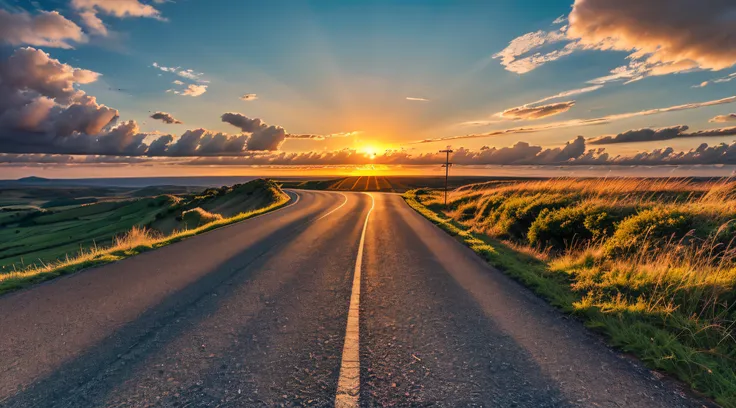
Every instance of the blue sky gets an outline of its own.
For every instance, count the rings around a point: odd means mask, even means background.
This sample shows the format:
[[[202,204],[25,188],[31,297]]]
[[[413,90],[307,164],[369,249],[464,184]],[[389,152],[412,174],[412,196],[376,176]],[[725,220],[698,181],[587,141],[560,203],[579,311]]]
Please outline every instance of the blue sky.
[[[171,134],[176,138],[187,130],[199,128],[236,134],[238,129],[220,119],[224,112],[234,112],[285,128],[287,133],[327,135],[361,131],[357,136],[314,139],[287,139],[278,149],[287,152],[326,151],[370,146],[428,153],[449,144],[470,149],[510,146],[521,141],[544,147],[557,147],[579,135],[591,138],[633,129],[688,125],[691,131],[730,126],[708,120],[736,111],[734,103],[608,120],[596,126],[565,126],[542,131],[423,143],[414,142],[591,118],[718,100],[736,95],[736,81],[711,82],[735,72],[734,64],[713,66],[707,58],[692,57],[695,66],[665,75],[645,74],[641,77],[605,82],[600,88],[538,104],[575,103],[558,113],[542,118],[509,118],[499,114],[514,107],[535,106],[533,102],[564,92],[594,86],[589,81],[609,75],[611,70],[636,61],[624,38],[613,50],[598,46],[580,47],[524,73],[504,65],[499,55],[512,41],[529,33],[542,32],[544,37],[564,33],[570,21],[556,18],[569,16],[574,0],[480,1],[282,1],[254,2],[217,0],[125,1],[155,8],[156,16],[121,16],[97,7],[75,5],[74,0],[0,0],[0,8],[11,13],[9,18],[55,11],[81,27],[87,38],[83,41],[69,41],[73,48],[49,47],[7,38],[1,49],[4,59],[26,44],[42,50],[62,63],[101,74],[96,81],[74,85],[104,105],[118,109],[120,121],[135,120],[141,133]],[[701,144],[733,143],[733,134],[721,137],[698,137],[609,145],[605,149],[612,154],[630,154],[669,146],[685,152]],[[107,35],[95,35],[80,16],[86,10],[93,10],[106,26]],[[166,124],[148,117],[158,111],[168,112],[184,124]],[[570,39],[531,49],[526,55],[560,50]],[[207,88],[197,97],[180,94],[188,84]],[[190,70],[199,76],[188,78],[152,66]],[[649,67],[671,67],[676,61],[664,58]],[[241,101],[243,94],[257,94],[255,101]],[[470,121],[489,121],[485,126],[467,126]],[[707,25],[710,14],[693,24]],[[88,0],[95,4],[112,0]],[[590,0],[594,4],[611,0]]]

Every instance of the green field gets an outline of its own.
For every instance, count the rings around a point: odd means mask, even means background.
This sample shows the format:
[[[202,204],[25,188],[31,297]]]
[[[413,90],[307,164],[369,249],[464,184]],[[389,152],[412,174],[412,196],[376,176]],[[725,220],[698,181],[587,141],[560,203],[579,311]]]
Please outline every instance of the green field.
[[[710,396],[724,406],[736,407],[736,228],[736,182],[729,180],[700,181],[640,179],[618,179],[596,180],[560,179],[547,181],[493,182],[465,186],[450,192],[447,208],[443,203],[443,194],[435,190],[414,190],[405,195],[407,202],[418,211],[463,242],[493,265],[530,287],[557,307],[582,319],[588,326],[605,334],[613,345],[636,355],[653,368],[670,373]]]
[[[88,188],[39,188],[4,190],[0,191],[1,202],[15,202],[17,207],[7,207],[0,209],[0,271],[7,272],[21,270],[71,257],[95,247],[107,247],[113,244],[116,238],[136,227],[145,228],[155,234],[168,235],[178,231],[197,228],[216,219],[226,218],[267,206],[273,202],[274,198],[261,179],[241,185],[208,189],[192,194],[161,194],[162,191],[188,191],[181,188],[148,188],[135,190]],[[74,205],[74,200],[97,201],[80,205]],[[64,201],[64,206],[47,205]]]

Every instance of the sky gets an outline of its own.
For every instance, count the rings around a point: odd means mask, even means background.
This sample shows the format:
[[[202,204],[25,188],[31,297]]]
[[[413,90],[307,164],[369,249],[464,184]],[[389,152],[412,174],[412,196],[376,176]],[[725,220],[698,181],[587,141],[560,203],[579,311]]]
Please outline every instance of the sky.
[[[438,150],[451,146],[460,172],[486,174],[497,166],[608,166],[681,166],[678,173],[704,165],[728,175],[736,164],[736,4],[731,0],[648,0],[358,1],[95,0],[0,0],[0,179],[36,175],[60,177],[269,173],[279,171],[294,174],[365,171],[414,173],[443,161]]]

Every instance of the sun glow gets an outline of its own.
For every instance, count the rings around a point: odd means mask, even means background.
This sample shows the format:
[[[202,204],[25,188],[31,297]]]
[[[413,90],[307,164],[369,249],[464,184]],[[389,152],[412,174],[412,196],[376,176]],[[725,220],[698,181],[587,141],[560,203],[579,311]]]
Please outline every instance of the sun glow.
[[[379,149],[373,146],[366,146],[361,149],[361,150],[365,155],[367,157],[372,160],[375,159],[379,152]]]

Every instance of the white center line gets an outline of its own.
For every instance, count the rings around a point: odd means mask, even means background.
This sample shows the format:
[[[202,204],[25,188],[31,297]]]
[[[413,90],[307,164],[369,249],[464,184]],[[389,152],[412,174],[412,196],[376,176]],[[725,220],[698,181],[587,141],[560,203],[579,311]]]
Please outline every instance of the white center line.
[[[371,194],[363,193],[371,197],[372,205],[366,216],[360,239],[355,266],[348,316],[345,340],[335,402],[336,408],[349,407],[359,407],[358,403],[360,388],[359,336],[359,317],[361,273],[362,261],[365,238],[369,217],[375,206],[375,200]]]
[[[344,206],[348,201],[348,196],[342,193],[337,193],[343,196],[345,200],[341,205],[331,211],[316,219],[315,221],[318,221],[330,215],[338,210]]]

